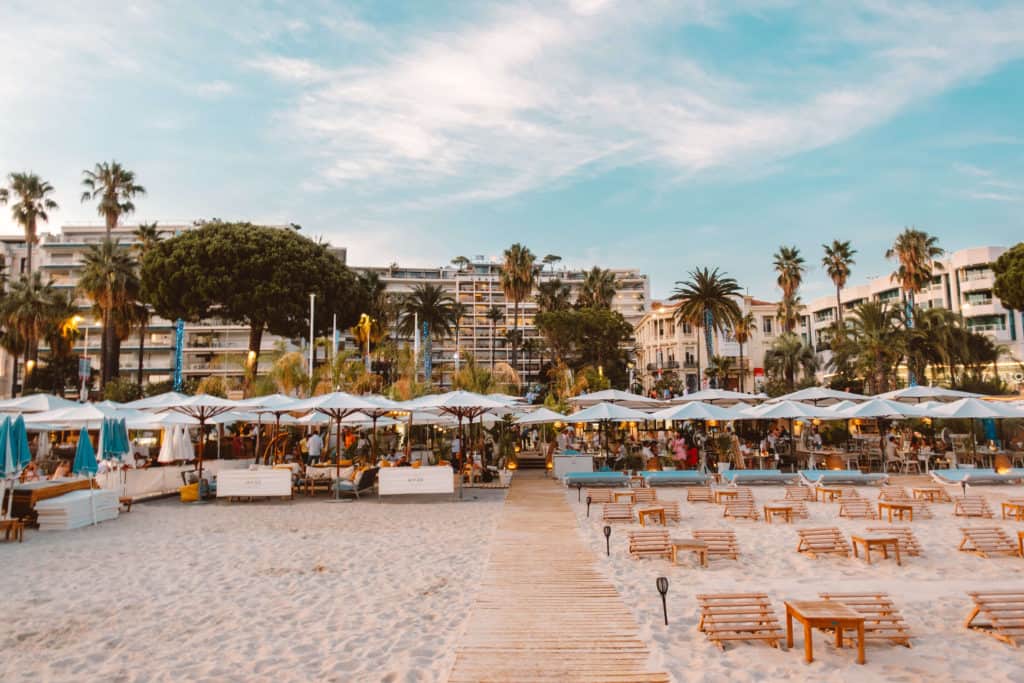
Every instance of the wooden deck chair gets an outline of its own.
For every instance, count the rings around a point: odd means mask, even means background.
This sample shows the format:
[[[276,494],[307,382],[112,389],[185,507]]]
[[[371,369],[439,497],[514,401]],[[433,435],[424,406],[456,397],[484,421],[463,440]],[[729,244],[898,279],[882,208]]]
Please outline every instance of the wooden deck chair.
[[[865,616],[865,641],[885,641],[911,648],[911,633],[903,617],[887,593],[820,593],[821,599],[838,601]],[[852,641],[856,641],[856,633],[849,629],[843,634]]]
[[[993,518],[993,514],[985,498],[981,496],[972,496],[959,496],[954,499],[954,515],[966,517]]]
[[[851,487],[839,487],[841,494],[841,500],[859,499],[861,496],[855,488]]]
[[[844,517],[852,519],[877,519],[877,513],[872,502],[866,499],[858,498],[846,498],[845,496],[840,500],[839,513],[839,517]]]
[[[910,556],[921,556],[923,552],[917,539],[910,527],[902,526],[880,526],[876,527],[867,527],[866,532],[870,534],[879,534],[896,537],[901,555]]]
[[[733,488],[738,494],[735,500],[742,501],[749,501],[753,502],[754,500],[753,492],[752,488],[745,486],[738,486]]]
[[[672,548],[668,530],[646,530],[630,531],[628,534],[630,555],[635,559],[640,559],[646,557],[657,557],[672,558]]]
[[[815,493],[814,489],[801,485],[787,485],[785,488],[785,494],[784,499],[787,501],[806,501],[815,502]]]
[[[724,503],[723,517],[735,519],[748,519],[756,521],[760,519],[757,507],[752,500],[737,500]]]
[[[707,545],[707,553],[709,561],[717,557],[734,560],[739,560],[739,549],[735,532],[728,529],[719,529],[715,530],[694,530],[692,534],[694,539],[704,541]]]
[[[993,526],[991,527],[962,527],[963,538],[958,550],[966,552],[971,552],[985,558],[995,555],[1021,556],[1019,546],[1002,527]]]
[[[648,503],[657,502],[657,489],[653,488],[638,488],[634,490],[634,499],[636,503]]]
[[[603,512],[602,519],[606,522],[633,522],[634,520],[632,504],[626,503],[605,503],[603,506]]]
[[[704,633],[712,643],[724,651],[727,641],[763,641],[774,647],[779,647],[785,636],[780,622],[766,594],[760,593],[746,594],[706,594],[697,596],[700,609],[699,631]]]
[[[654,503],[643,505],[638,505],[637,508],[652,507],[664,508],[665,512],[666,521],[673,521],[678,522],[682,520],[680,505],[678,501],[667,502],[665,501],[657,501]]]
[[[825,527],[823,528],[803,528],[797,529],[799,539],[797,551],[811,557],[816,558],[821,555],[838,555],[849,558],[851,552],[851,548],[847,540],[839,529],[835,527]]]
[[[796,519],[809,519],[809,512],[805,502],[802,500],[793,500],[787,499],[785,500],[780,500],[770,501],[769,505],[782,505],[789,506],[792,510],[792,516]]]
[[[707,486],[696,486],[692,487],[687,487],[687,502],[700,502],[713,503],[713,493],[711,487]]]
[[[1013,646],[1024,640],[1024,590],[1010,590],[1000,591],[989,591],[969,592],[968,594],[974,602],[974,606],[965,623],[965,628],[981,631]],[[976,621],[981,616],[984,620]]]
[[[614,503],[613,492],[612,488],[587,488],[585,494],[584,499],[588,496],[593,504]]]
[[[889,485],[883,485],[879,491],[878,500],[883,501],[906,502],[911,500],[911,497],[905,488],[901,486]]]

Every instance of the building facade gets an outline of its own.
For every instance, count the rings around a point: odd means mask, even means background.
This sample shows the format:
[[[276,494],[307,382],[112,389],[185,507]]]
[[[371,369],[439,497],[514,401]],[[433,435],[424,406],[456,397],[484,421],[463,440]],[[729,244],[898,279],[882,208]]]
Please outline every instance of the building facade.
[[[952,252],[937,260],[931,284],[916,296],[916,305],[922,308],[943,308],[962,315],[967,329],[989,335],[996,343],[1007,346],[1011,357],[1005,357],[997,367],[1001,378],[1010,385],[1019,384],[1020,366],[1016,359],[1024,359],[1024,323],[1021,312],[1007,309],[993,293],[994,275],[990,264],[1006,251],[1006,247],[989,246],[970,248]],[[800,332],[804,339],[815,347],[823,361],[820,378],[827,378],[827,361],[830,355],[828,327],[838,318],[836,295],[815,299],[806,305],[801,319]],[[845,317],[859,304],[868,301],[887,302],[894,306],[902,306],[902,294],[898,284],[887,275],[863,283],[846,287],[838,295]]]
[[[462,269],[451,266],[418,268],[394,265],[386,267],[370,267],[352,266],[353,271],[376,273],[385,285],[388,294],[397,297],[410,293],[418,285],[431,284],[441,287],[445,293],[467,308],[459,326],[458,345],[454,335],[432,340],[432,380],[443,387],[448,386],[459,361],[472,354],[477,362],[490,366],[493,347],[494,363],[511,363],[511,346],[505,335],[514,328],[515,316],[514,302],[506,298],[500,282],[500,261],[475,255]],[[611,306],[635,327],[650,306],[649,282],[647,276],[635,269],[613,268],[609,271],[615,276],[616,293]],[[518,324],[522,339],[516,371],[524,383],[537,381],[542,363],[551,360],[539,351],[542,341],[533,320],[538,310],[535,299],[531,296],[520,302]],[[537,284],[557,279],[569,287],[571,300],[578,298],[586,271],[566,268],[546,268],[538,274]],[[501,313],[500,319],[493,322],[488,318],[488,310],[496,307]],[[393,328],[390,336],[401,343],[412,343],[411,339],[401,337]]]
[[[709,385],[705,370],[709,367],[703,331],[675,318],[679,303],[654,302],[649,310],[635,325],[637,368],[637,378],[646,393],[673,377],[677,379],[680,388],[692,392]],[[743,314],[753,314],[755,324],[749,339],[741,348],[731,333],[713,335],[714,355],[730,358],[732,370],[722,378],[721,386],[738,390],[741,383],[745,391],[759,390],[764,378],[764,353],[781,331],[777,319],[777,304],[746,296],[735,298]]]

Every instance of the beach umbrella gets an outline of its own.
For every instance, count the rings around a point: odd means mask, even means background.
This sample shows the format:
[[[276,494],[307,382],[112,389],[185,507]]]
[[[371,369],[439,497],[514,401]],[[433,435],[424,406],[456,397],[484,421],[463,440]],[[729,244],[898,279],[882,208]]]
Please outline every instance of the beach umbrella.
[[[35,394],[12,399],[0,400],[0,412],[11,413],[38,413],[63,408],[73,407],[79,405],[77,402],[47,394]]]
[[[653,413],[649,417],[651,419],[671,421],[696,420],[716,420],[729,421],[738,419],[735,413],[730,409],[713,404],[696,401],[692,401],[671,406]]]
[[[460,472],[464,456],[465,443],[462,423],[464,419],[472,420],[487,412],[504,410],[508,407],[505,402],[493,399],[485,395],[463,390],[458,390],[440,394],[428,395],[420,398],[398,404],[403,410],[426,411],[450,415],[457,419],[460,442],[459,458]]]
[[[10,480],[11,492],[7,497],[8,501],[7,516],[10,517],[13,500],[13,494],[14,480],[17,475],[14,452],[11,446],[10,434],[12,426],[12,422],[9,416],[4,416],[0,422],[0,474],[3,478],[5,492]]]
[[[767,400],[771,403],[786,401],[807,402],[816,406],[824,404],[846,401],[866,400],[870,397],[844,391],[839,391],[824,387],[810,387]]]
[[[32,458],[27,433],[25,422],[23,416],[19,415],[12,422],[11,426],[10,437],[11,450],[15,468],[20,472],[28,465]]]
[[[230,411],[237,406],[236,402],[206,394],[200,394],[184,398],[168,405],[163,410],[172,410],[199,420],[200,434],[198,464],[198,479],[201,489],[205,443],[205,427],[207,422],[213,418]]]
[[[722,389],[706,389],[676,397],[671,400],[671,404],[676,404],[696,401],[713,404],[730,404],[738,402],[753,402],[765,399],[767,396],[763,394],[750,394]]]
[[[607,427],[612,423],[621,422],[644,421],[653,419],[651,415],[620,404],[600,403],[567,416],[567,421],[581,423],[579,422],[598,423],[604,439],[604,449],[606,459],[608,454],[608,448]]]
[[[159,410],[181,402],[190,396],[178,392],[170,391],[152,396],[125,403],[123,407],[139,410]]]
[[[163,436],[159,453],[156,461],[163,464],[168,464],[174,462],[174,454],[173,441],[175,426],[171,425],[166,427],[162,430]]]
[[[98,465],[95,451],[92,445],[89,437],[87,428],[83,426],[81,429],[72,467],[72,473],[77,474],[84,475],[88,477],[95,475],[98,470]]]
[[[584,408],[602,403],[615,404],[635,408],[656,407],[664,404],[660,401],[641,395],[614,389],[608,389],[591,393],[583,394],[568,398],[569,403],[575,406]]]
[[[345,392],[332,392],[300,401],[294,406],[294,412],[300,413],[315,411],[325,415],[336,422],[336,452],[335,456],[336,472],[336,477],[340,477],[341,439],[342,434],[341,421],[355,413],[379,410],[380,404],[371,401],[362,396],[350,394]],[[336,498],[338,493],[336,488]]]
[[[998,419],[1010,417],[1022,417],[1021,411],[998,403],[982,401],[975,398],[964,398],[929,410],[928,416],[944,419]]]
[[[176,459],[190,462],[196,459],[195,449],[192,443],[188,427],[183,425],[178,427],[178,437],[175,443],[177,447]]]
[[[878,394],[875,398],[906,402],[919,402],[927,400],[942,401],[954,401],[964,398],[978,398],[983,395],[974,393],[932,386],[920,386],[920,385]]]
[[[546,424],[556,422],[564,422],[568,421],[568,417],[545,407],[542,407],[534,411],[520,415],[515,421],[516,424],[523,425],[527,425]]]
[[[836,411],[836,417],[844,419],[856,419],[918,417],[922,415],[915,405],[884,399],[874,398],[865,402],[850,407],[842,411]]]
[[[748,419],[787,419],[812,418],[829,414],[824,408],[820,408],[793,401],[784,401],[773,403],[766,403],[738,411]]]

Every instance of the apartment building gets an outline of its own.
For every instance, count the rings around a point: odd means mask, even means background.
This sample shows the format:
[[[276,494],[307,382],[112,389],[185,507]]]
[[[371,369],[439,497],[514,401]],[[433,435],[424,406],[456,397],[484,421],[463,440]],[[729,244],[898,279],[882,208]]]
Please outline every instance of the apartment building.
[[[637,377],[645,392],[649,392],[659,380],[673,372],[689,392],[708,385],[707,378],[698,374],[698,352],[701,375],[708,366],[708,362],[703,332],[685,322],[675,319],[679,304],[671,302],[654,302],[649,310],[635,325],[637,364]],[[742,374],[744,390],[758,389],[764,380],[764,353],[781,331],[777,318],[777,304],[747,296],[735,298],[742,312],[752,314],[756,322],[755,329],[749,341],[743,345],[743,359],[740,363],[740,347],[731,333],[715,335],[713,339],[714,354],[731,358],[733,362],[733,371],[724,381],[725,387],[737,389]]]
[[[385,284],[388,293],[398,296],[409,293],[418,285],[432,284],[440,287],[456,301],[467,306],[467,315],[462,318],[457,349],[455,336],[432,340],[433,380],[441,386],[448,386],[456,366],[456,355],[463,359],[470,353],[479,362],[490,365],[492,348],[495,363],[511,363],[511,346],[507,341],[506,333],[513,328],[515,316],[514,302],[506,298],[500,284],[500,260],[479,255],[472,258],[468,266],[408,267],[395,264],[386,267],[366,266],[351,266],[355,272],[375,272]],[[650,303],[648,276],[635,269],[611,268],[616,280],[616,293],[611,306],[634,327],[644,315]],[[542,341],[533,321],[538,309],[533,298],[520,302],[518,324],[523,340],[516,369],[525,383],[538,380],[541,363],[549,360],[538,351],[529,351],[532,344],[539,349]],[[566,268],[545,268],[538,276],[538,283],[558,279],[569,287],[572,301],[577,297],[586,271]],[[501,319],[493,323],[486,315],[492,306],[501,311]],[[391,336],[401,342],[413,343],[411,339],[402,339],[393,328]]]
[[[1007,249],[998,245],[965,249],[949,253],[936,262],[942,267],[935,269],[931,284],[916,296],[916,304],[923,308],[943,308],[962,315],[968,329],[988,335],[996,342],[1007,346],[1015,359],[1024,359],[1024,324],[1020,311],[1007,310],[993,293],[994,275],[990,265]],[[800,328],[801,335],[827,360],[829,339],[828,328],[838,317],[836,296],[817,298],[806,305]],[[902,294],[898,285],[887,275],[872,278],[863,283],[849,286],[840,292],[839,299],[845,315],[864,301],[882,301],[897,306],[901,305]],[[1004,381],[1014,382],[1021,369],[1017,362],[1007,357],[998,368]]]

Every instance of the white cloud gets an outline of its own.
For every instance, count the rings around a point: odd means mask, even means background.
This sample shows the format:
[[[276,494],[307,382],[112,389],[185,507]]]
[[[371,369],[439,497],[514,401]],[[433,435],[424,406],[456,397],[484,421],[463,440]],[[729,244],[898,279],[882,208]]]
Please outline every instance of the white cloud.
[[[829,70],[816,65],[796,66],[791,79],[766,84],[758,79],[777,65],[754,65],[749,74],[723,74],[685,54],[654,55],[647,40],[661,25],[718,25],[728,18],[721,8],[711,13],[702,2],[660,3],[648,7],[591,0],[571,0],[566,4],[496,9],[489,18],[400,41],[358,66],[270,55],[248,64],[299,89],[294,105],[281,112],[282,130],[300,139],[319,161],[321,181],[349,186],[361,182],[379,189],[400,188],[418,205],[491,199],[530,191],[601,170],[641,163],[657,163],[682,178],[712,169],[768,166],[795,153],[833,144],[895,116],[911,104],[988,71],[1024,53],[1024,7],[993,9],[870,0],[853,7],[837,3],[810,26],[810,42],[829,40],[861,55]]]
[[[198,83],[190,87],[193,93],[203,98],[216,99],[231,94],[235,91],[235,87],[231,83],[221,80]]]

